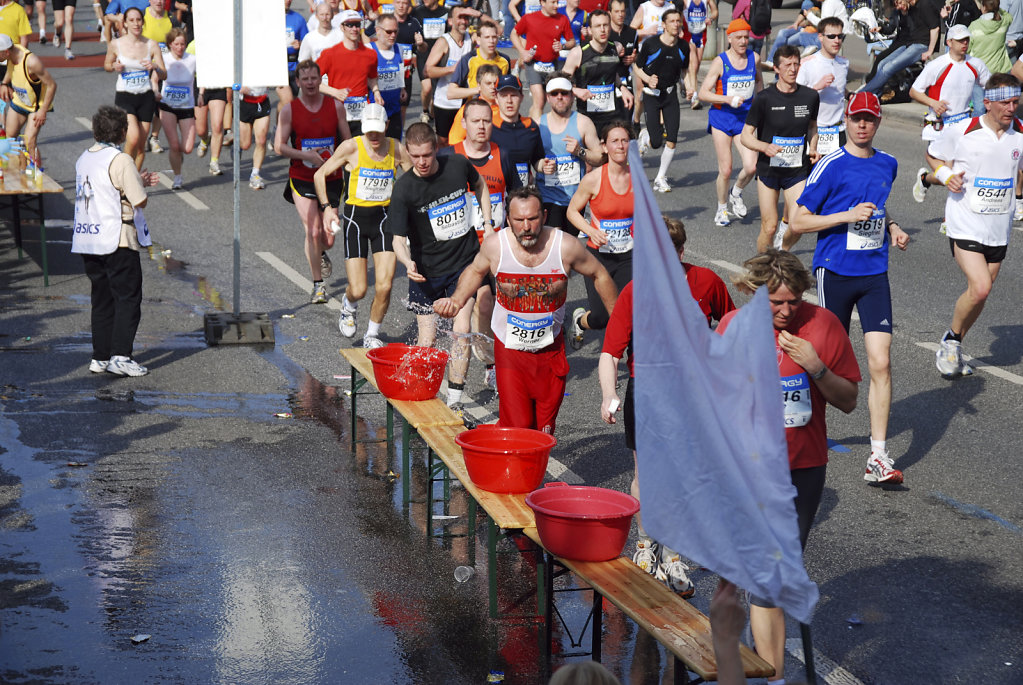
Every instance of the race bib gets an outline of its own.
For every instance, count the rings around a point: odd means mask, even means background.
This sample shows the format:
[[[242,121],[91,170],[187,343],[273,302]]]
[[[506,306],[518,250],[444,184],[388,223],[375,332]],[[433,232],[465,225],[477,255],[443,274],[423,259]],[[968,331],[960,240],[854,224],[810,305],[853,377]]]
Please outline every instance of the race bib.
[[[555,157],[556,165],[556,171],[552,178],[545,179],[549,185],[556,186],[566,187],[578,185],[581,179],[581,174],[580,165],[577,159],[570,155],[564,155]]]
[[[362,116],[363,111],[367,103],[367,96],[359,96],[355,97],[347,97],[344,101],[344,105],[346,112],[347,118],[349,122],[360,121]]]
[[[590,94],[590,98],[586,101],[587,107],[587,112],[604,113],[615,111],[615,89],[613,84],[606,85],[588,85],[587,88]]]
[[[520,179],[522,186],[529,186],[529,167],[528,163],[516,163],[516,170]]]
[[[470,200],[470,225],[477,230],[485,229],[485,220],[478,200],[475,193],[467,193]],[[493,219],[495,223],[495,227],[499,229],[503,227],[504,221],[503,193],[490,193],[491,211]]]
[[[525,9],[525,13],[527,14],[540,11],[540,2],[533,0],[526,0]]]
[[[379,14],[394,14],[394,7],[393,3],[383,3],[379,5]]]
[[[949,125],[964,120],[972,115],[972,112],[968,111],[964,111],[956,114],[944,115],[941,118],[943,125]]]
[[[554,63],[550,62],[533,62],[533,69],[538,73],[552,73],[555,71],[555,67]]]
[[[400,51],[402,58],[403,63],[407,65],[411,64],[412,59],[413,55],[413,46],[410,44],[397,44],[397,47]]]
[[[781,387],[783,396],[784,412],[784,428],[793,428],[805,426],[810,422],[812,415],[810,380],[806,373],[801,373],[796,375],[781,378]]]
[[[466,198],[462,196],[436,207],[429,208],[427,212],[430,224],[436,239],[440,241],[456,239],[468,233],[470,229]]]
[[[545,315],[537,320],[526,320],[509,313],[507,321],[505,346],[510,349],[534,352],[546,347],[553,342],[553,332],[554,322],[553,313]]]
[[[702,8],[698,10],[692,10],[688,13],[686,18],[688,27],[691,34],[698,34],[703,32],[706,27],[706,11]]]
[[[749,100],[753,95],[755,83],[754,79],[746,75],[733,75],[728,78],[726,82],[726,94],[730,96],[738,96],[744,101]]]
[[[972,180],[969,190],[969,203],[971,210],[978,214],[988,215],[997,214],[1005,214],[1011,211],[1013,204],[1013,185],[1014,179],[1010,178],[1002,179],[976,177]]]
[[[598,228],[606,234],[608,242],[599,248],[599,252],[607,254],[620,254],[630,252],[633,248],[633,218],[626,219],[611,219],[598,221]]]
[[[360,167],[356,183],[356,199],[369,202],[383,202],[390,199],[394,178],[394,169],[377,169]]]
[[[158,45],[162,53],[165,55],[169,52],[169,49],[165,42],[159,42]]]
[[[151,246],[152,242],[148,226],[143,213],[141,209],[135,208],[134,210],[133,219],[137,234],[137,238],[140,246],[145,247]]]
[[[299,141],[300,149],[305,150],[315,150],[324,162],[333,154],[335,141],[334,137],[327,137],[325,138],[314,138],[302,139]],[[316,169],[319,166],[303,159],[303,164],[307,167]]]
[[[793,168],[802,167],[803,161],[804,137],[791,137],[773,136],[772,143],[782,148],[775,156],[770,158],[770,167],[781,168]]]
[[[689,24],[690,34],[700,34],[704,32],[706,27],[706,23],[704,19],[697,21],[690,21]]]
[[[120,78],[124,81],[125,89],[129,92],[142,92],[150,87],[149,71],[145,70],[134,70],[132,71],[125,71],[120,74]]]
[[[178,86],[165,83],[163,87],[162,94],[163,100],[166,105],[174,109],[183,109],[191,106],[192,92],[190,86]]]
[[[439,17],[435,18],[425,18],[423,24],[423,37],[428,40],[437,39],[441,37],[444,31],[446,21],[444,17]]]
[[[16,86],[12,87],[19,98],[17,99],[26,104],[30,102],[28,91],[27,89]]]
[[[834,126],[818,127],[818,143],[817,150],[820,155],[824,156],[838,149],[839,145],[841,128],[838,124]]]
[[[404,86],[402,68],[398,66],[389,66],[378,69],[378,86],[381,91],[391,91],[398,90]]]
[[[886,218],[885,209],[881,207],[876,209],[869,219],[850,224],[847,233],[846,249],[859,251],[880,249],[883,245],[886,226]]]

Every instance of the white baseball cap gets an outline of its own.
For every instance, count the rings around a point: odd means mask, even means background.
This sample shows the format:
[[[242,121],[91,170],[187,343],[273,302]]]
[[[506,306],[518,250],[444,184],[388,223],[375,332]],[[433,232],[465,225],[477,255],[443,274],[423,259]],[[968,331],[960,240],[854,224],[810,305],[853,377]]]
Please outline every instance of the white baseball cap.
[[[354,10],[342,10],[339,15],[339,23],[342,24],[357,21],[361,23],[363,18],[359,12]]]
[[[0,33],[0,51],[8,50],[13,47],[13,40],[9,35]]]
[[[361,126],[363,133],[372,132],[385,133],[388,121],[385,108],[381,105],[374,103],[369,103],[364,107],[361,119]]]
[[[947,39],[954,40],[962,40],[971,38],[971,33],[967,26],[960,24],[956,24],[949,29],[947,33]]]
[[[552,78],[546,85],[545,90],[546,93],[551,93],[557,91],[565,91],[572,92],[572,83],[567,78],[561,77]]]

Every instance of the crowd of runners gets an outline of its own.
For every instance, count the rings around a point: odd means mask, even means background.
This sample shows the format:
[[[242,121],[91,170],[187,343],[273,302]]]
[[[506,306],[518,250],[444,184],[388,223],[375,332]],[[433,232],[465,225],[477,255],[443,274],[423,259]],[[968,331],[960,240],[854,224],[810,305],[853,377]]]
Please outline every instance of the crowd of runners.
[[[554,432],[569,369],[565,343],[579,349],[588,331],[606,330],[600,362],[601,417],[613,424],[621,404],[629,448],[636,446],[632,378],[621,402],[616,390],[617,363],[631,348],[632,266],[634,202],[628,150],[635,138],[641,154],[657,153],[653,190],[666,194],[683,108],[706,109],[706,127],[717,161],[715,226],[724,227],[748,215],[744,190],[754,179],[761,224],[738,288],[748,292],[767,286],[776,330],[789,450],[803,544],[819,502],[827,459],[824,407],[829,403],[848,413],[855,407],[860,371],[848,336],[854,307],[860,319],[867,359],[870,450],[863,476],[870,483],[902,483],[886,445],[891,387],[892,300],[887,275],[889,246],[905,250],[910,238],[886,209],[891,189],[903,182],[920,202],[933,184],[948,187],[943,231],[966,282],[936,356],[937,370],[949,379],[974,373],[960,346],[984,307],[1003,260],[1014,220],[1023,219],[1020,180],[1023,128],[1016,116],[1023,62],[1010,73],[993,74],[965,53],[971,34],[962,25],[947,32],[948,52],[929,63],[913,85],[910,96],[929,107],[924,165],[910,182],[898,177],[896,159],[872,146],[882,118],[881,102],[870,90],[851,91],[848,61],[839,54],[848,28],[838,16],[818,21],[819,50],[807,57],[795,45],[779,44],[768,66],[751,47],[751,25],[740,15],[725,23],[724,48],[699,75],[708,28],[719,12],[713,0],[631,3],[627,0],[514,2],[503,27],[483,4],[363,0],[311,0],[298,10],[285,0],[289,83],[275,88],[242,85],[239,131],[230,132],[231,91],[196,87],[195,46],[187,18],[170,19],[166,2],[109,2],[103,22],[107,71],[116,74],[114,103],[128,114],[124,150],[141,170],[146,153],[169,151],[175,189],[183,188],[182,155],[209,156],[209,174],[219,175],[219,157],[232,139],[251,154],[249,188],[264,190],[261,167],[269,150],[291,161],[283,199],[294,205],[303,231],[314,304],[326,303],[335,241],[342,243],[346,282],[338,325],[341,334],[369,348],[380,347],[398,262],[408,275],[407,307],[417,320],[417,344],[431,346],[439,339],[439,317],[452,320],[447,404],[460,406],[473,353],[483,363],[486,384],[498,394],[500,423]],[[55,87],[17,32],[0,40],[9,61],[0,96],[11,101],[7,132],[22,128],[32,151]],[[685,278],[711,324],[726,329],[734,307],[726,285],[712,271],[684,263]],[[684,595],[693,593],[679,555],[644,536],[642,529],[635,560]],[[779,610],[754,599],[753,629],[761,653],[778,667],[785,625]],[[586,279],[587,305],[567,312],[568,280],[575,271]],[[787,250],[805,233],[817,234],[810,270]],[[681,220],[664,217],[681,262],[686,236]],[[64,14],[63,33],[71,60],[71,17]],[[359,305],[373,286],[369,314],[359,318]],[[405,120],[412,101],[423,111],[416,121]],[[802,300],[815,286],[820,307]]]

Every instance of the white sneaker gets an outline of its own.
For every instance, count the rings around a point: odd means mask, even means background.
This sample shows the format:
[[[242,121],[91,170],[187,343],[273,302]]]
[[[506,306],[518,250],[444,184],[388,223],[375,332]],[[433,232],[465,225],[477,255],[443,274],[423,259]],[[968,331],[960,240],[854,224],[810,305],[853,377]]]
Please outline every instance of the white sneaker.
[[[644,155],[650,150],[650,137],[647,129],[643,128],[638,135],[637,140],[640,156]]]
[[[148,148],[150,152],[157,153],[161,153],[165,151],[160,144],[157,138],[151,135],[148,142]]]
[[[730,218],[727,211],[724,208],[717,210],[714,219],[715,226],[722,227],[730,225]]]
[[[379,337],[366,334],[363,340],[363,348],[368,349],[374,349],[379,348],[385,346],[385,344]]]
[[[355,336],[357,327],[357,311],[351,311],[343,307],[339,316],[338,325],[340,332],[347,338],[352,338]]]
[[[923,176],[929,172],[929,170],[925,168],[920,168],[917,172],[912,190],[913,199],[918,203],[923,203],[925,199],[927,189],[923,183]]]
[[[314,283],[310,299],[310,304],[326,304],[328,300],[325,285],[321,282],[319,283]]]
[[[205,156],[207,152],[208,148],[208,144],[205,140],[200,139],[196,153],[199,158],[201,158]]]
[[[326,251],[321,251],[321,279],[325,280],[331,277],[332,273],[332,263]]]
[[[1023,221],[1023,199],[1016,198],[1015,202],[1015,206],[1013,220],[1017,222]]]
[[[672,190],[665,178],[655,177],[652,186],[653,190],[662,193],[668,193]]]
[[[173,181],[171,189],[174,190],[178,190],[183,188],[183,175],[174,175]]]
[[[493,365],[485,367],[484,379],[484,383],[486,387],[496,392],[497,390],[496,369]]]
[[[659,544],[657,542],[649,538],[640,537],[637,541],[636,548],[633,558],[634,563],[643,570],[652,575],[656,574]]]
[[[209,167],[209,174],[217,176],[221,175],[223,173],[217,160],[211,160]]]
[[[115,375],[122,376],[139,377],[148,374],[148,369],[126,356],[112,356],[107,365],[106,371]]]
[[[261,190],[266,188],[265,183],[262,178],[258,175],[251,175],[249,182],[249,188],[256,190]]]
[[[774,236],[773,244],[773,248],[780,251],[784,249],[784,238],[786,233],[788,229],[783,227],[784,226],[780,225],[776,229]]]
[[[694,110],[698,110],[702,108],[702,102],[699,100],[698,93],[694,93],[690,101],[691,109]]]
[[[864,480],[868,482],[875,482],[895,484],[903,483],[903,472],[893,467],[894,463],[886,451],[873,451],[867,463],[864,476]]]
[[[75,59],[75,55],[74,54],[70,48],[66,48],[64,52],[64,57],[66,61],[70,61]]]
[[[747,214],[747,208],[741,196],[737,196],[729,192],[729,200],[731,204],[731,212],[738,218],[744,218]]]
[[[583,346],[584,338],[584,330],[581,323],[581,319],[585,316],[586,310],[582,307],[578,307],[573,312],[570,332],[571,336],[570,342],[571,346],[574,350],[578,350]]]
[[[55,47],[59,47],[60,43],[60,34],[56,32],[55,32],[52,38],[52,46]]]
[[[92,373],[104,373],[107,369],[110,361],[106,361],[93,359],[90,362],[88,369]]]
[[[939,342],[939,348],[936,353],[936,367],[944,378],[953,379],[962,376],[973,375],[974,369],[962,360],[961,341],[949,340],[947,332]]]
[[[667,584],[670,589],[684,598],[691,598],[695,593],[695,588],[687,574],[689,567],[681,561],[681,556],[666,547],[661,546],[655,578]]]

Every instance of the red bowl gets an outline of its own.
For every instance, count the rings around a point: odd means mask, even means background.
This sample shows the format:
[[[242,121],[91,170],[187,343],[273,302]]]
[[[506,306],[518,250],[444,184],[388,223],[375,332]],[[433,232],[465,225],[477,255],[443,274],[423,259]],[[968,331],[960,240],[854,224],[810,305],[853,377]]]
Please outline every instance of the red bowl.
[[[628,494],[603,488],[584,486],[573,486],[562,483],[549,483],[545,488],[533,491],[526,498],[526,503],[535,513],[537,530],[544,547],[556,556],[579,561],[608,561],[620,556],[627,540],[632,518],[640,509],[639,501]]]
[[[381,393],[389,399],[409,401],[419,401],[432,399],[436,396],[444,377],[445,368],[449,357],[448,353],[438,349],[394,343],[373,349],[366,353],[372,363],[376,384]]]
[[[486,425],[462,432],[454,440],[461,448],[470,479],[481,489],[499,493],[527,493],[538,487],[545,477],[550,450],[556,445],[556,439],[551,435],[537,430]]]

